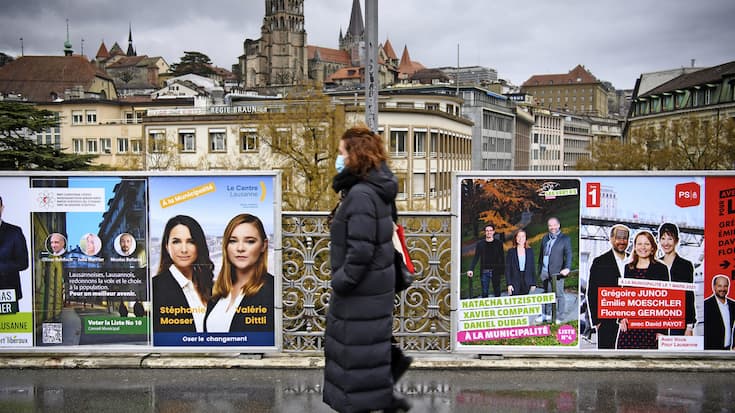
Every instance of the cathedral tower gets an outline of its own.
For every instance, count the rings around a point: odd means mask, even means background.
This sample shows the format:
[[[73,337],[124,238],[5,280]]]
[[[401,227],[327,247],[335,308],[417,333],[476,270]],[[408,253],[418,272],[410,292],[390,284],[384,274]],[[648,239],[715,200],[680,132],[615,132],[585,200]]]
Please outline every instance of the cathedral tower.
[[[304,0],[265,0],[265,15],[261,29],[261,38],[257,40],[246,39],[244,43],[244,53],[240,60],[240,64],[243,80],[246,87],[260,87],[290,85],[301,83],[307,78],[307,62],[306,33],[304,23]]]
[[[364,22],[359,0],[353,0],[350,20],[347,32],[343,37],[340,31],[339,48],[350,53],[351,66],[364,66],[364,62],[362,60],[362,56],[364,52]]]

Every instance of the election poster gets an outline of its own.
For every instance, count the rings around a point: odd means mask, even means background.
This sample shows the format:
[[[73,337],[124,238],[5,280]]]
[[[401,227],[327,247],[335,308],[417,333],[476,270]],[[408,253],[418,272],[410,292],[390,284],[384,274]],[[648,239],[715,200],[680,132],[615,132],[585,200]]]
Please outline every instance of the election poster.
[[[147,204],[146,200],[147,182],[145,178],[109,176],[32,176],[27,201],[30,206],[32,225],[32,255],[34,284],[35,340],[37,346],[149,346],[149,331],[148,314],[150,307],[148,289]]]
[[[705,185],[709,184],[704,177],[676,176],[594,176],[581,179],[582,198],[580,244],[580,349],[620,351],[635,350],[671,352],[702,351],[704,343],[703,293],[705,262]]]
[[[457,304],[454,333],[456,351],[474,351],[501,346],[511,346],[516,348],[575,347],[578,341],[578,302],[579,260],[578,256],[580,187],[578,179],[518,178],[506,178],[458,175],[458,224],[455,233],[458,272],[453,284]]]
[[[29,245],[30,239],[30,217],[26,204],[28,189],[28,177],[0,177],[0,348],[12,348],[31,347],[33,343],[32,288],[30,265]]]
[[[703,290],[704,303],[702,308],[704,313],[703,318],[704,349],[709,350],[731,351],[735,349],[735,284],[735,235],[735,177],[719,176],[708,176],[706,180],[705,240],[707,247],[704,254],[706,263],[704,275]]]
[[[280,244],[280,219],[276,175],[227,176],[150,176],[150,233],[153,345],[178,348],[235,347],[260,352],[277,348],[280,328],[280,307],[279,260],[274,256]]]

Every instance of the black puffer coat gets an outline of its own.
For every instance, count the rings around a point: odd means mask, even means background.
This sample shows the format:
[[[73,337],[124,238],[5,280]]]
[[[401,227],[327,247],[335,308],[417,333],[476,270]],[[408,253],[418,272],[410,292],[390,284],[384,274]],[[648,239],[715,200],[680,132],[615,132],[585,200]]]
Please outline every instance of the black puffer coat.
[[[384,165],[380,170],[374,170],[364,179],[349,176],[350,172],[345,170],[335,178],[335,190],[347,192],[331,223],[331,241],[332,293],[329,303],[325,336],[325,376],[323,394],[324,401],[339,412],[350,412],[382,409],[390,406],[393,393],[393,381],[390,368],[392,327],[394,300],[394,248],[392,242],[393,225],[392,208],[397,192],[397,179]]]

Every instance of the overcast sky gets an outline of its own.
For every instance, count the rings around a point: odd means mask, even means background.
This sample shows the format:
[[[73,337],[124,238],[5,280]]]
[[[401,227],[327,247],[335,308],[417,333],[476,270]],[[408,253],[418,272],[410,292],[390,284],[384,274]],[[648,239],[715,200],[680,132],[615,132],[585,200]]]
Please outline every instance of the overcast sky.
[[[735,60],[735,0],[522,0],[385,0],[379,2],[379,43],[389,39],[399,57],[406,45],[412,59],[428,67],[456,66],[458,58],[461,66],[480,65],[496,69],[499,77],[519,85],[535,74],[565,73],[582,63],[597,79],[610,81],[617,89],[632,89],[640,73],[690,66],[693,58],[697,67],[712,66]],[[12,56],[21,55],[21,37],[25,55],[61,55],[66,37],[66,19],[69,18],[69,34],[75,53],[80,53],[83,39],[83,53],[92,59],[103,39],[109,50],[116,41],[127,50],[128,25],[132,24],[134,45],[139,55],[161,56],[170,64],[178,62],[185,51],[199,51],[209,56],[215,65],[229,69],[243,52],[242,42],[247,38],[258,39],[265,9],[263,0],[124,0],[2,0],[0,16],[0,51]],[[337,49],[340,29],[347,31],[352,0],[305,0],[305,15],[308,44]]]

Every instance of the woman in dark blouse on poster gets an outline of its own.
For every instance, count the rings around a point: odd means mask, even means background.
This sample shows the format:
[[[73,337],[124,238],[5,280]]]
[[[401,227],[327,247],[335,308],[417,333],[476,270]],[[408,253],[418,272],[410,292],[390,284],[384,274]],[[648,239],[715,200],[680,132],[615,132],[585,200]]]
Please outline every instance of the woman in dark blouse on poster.
[[[664,254],[662,260],[669,270],[671,282],[694,283],[694,269],[692,263],[678,255],[676,248],[679,242],[679,231],[677,226],[672,223],[665,223],[660,226],[658,234],[659,238],[659,244]],[[684,329],[671,329],[669,335],[683,335],[692,336],[696,321],[695,300],[693,291],[686,291],[685,296],[685,321],[686,325]]]
[[[183,333],[204,332],[204,320],[207,302],[211,298],[214,266],[210,258],[205,234],[200,225],[194,218],[184,215],[177,215],[168,220],[163,232],[160,263],[157,275],[152,278],[153,294],[153,328],[155,345],[155,334],[164,332]]]
[[[670,281],[667,266],[656,259],[657,244],[652,234],[647,231],[642,231],[635,236],[633,253],[631,255],[631,261],[625,265],[624,278],[666,281]],[[619,331],[616,344],[616,349],[658,349],[658,335],[667,334],[667,330],[653,329],[628,329],[629,320],[625,318],[619,320]]]
[[[509,249],[506,255],[505,266],[505,272],[507,284],[508,295],[524,295],[534,291],[536,287],[535,282],[536,278],[533,249],[528,246],[526,230],[519,230],[516,234],[513,240],[513,248]]]

